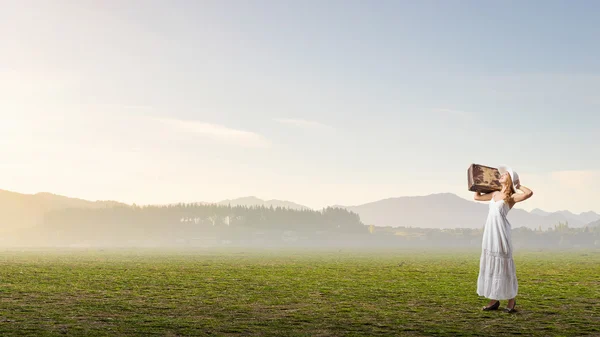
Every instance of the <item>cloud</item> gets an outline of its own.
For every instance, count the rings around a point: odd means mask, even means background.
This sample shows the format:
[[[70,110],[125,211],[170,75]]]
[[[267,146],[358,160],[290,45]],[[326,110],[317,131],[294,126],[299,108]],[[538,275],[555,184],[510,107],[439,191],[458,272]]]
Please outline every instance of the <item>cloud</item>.
[[[318,122],[299,119],[274,119],[279,123],[291,125],[302,128],[309,129],[334,130],[333,129],[333,127]]]
[[[237,145],[245,147],[269,147],[270,143],[266,138],[259,134],[253,132],[235,129],[220,125],[213,124],[196,121],[162,118],[152,118],[155,120],[169,127],[182,131],[198,134],[213,140]]]

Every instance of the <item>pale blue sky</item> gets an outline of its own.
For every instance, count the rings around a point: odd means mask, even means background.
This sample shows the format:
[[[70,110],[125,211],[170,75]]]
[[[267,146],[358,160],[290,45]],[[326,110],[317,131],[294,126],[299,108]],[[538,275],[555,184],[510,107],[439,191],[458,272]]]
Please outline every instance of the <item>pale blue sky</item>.
[[[490,165],[509,164],[522,174],[523,184],[538,192],[523,208],[600,212],[600,206],[586,180],[600,180],[600,151],[598,147],[600,116],[600,25],[597,20],[600,1],[373,1],[0,1],[0,146],[3,156],[0,166],[0,188],[29,193],[44,191],[91,199],[114,199],[127,202],[156,203],[183,201],[211,201],[248,195],[296,201],[315,208],[333,204],[357,204],[389,197],[449,192],[468,198],[465,169],[473,162]]]

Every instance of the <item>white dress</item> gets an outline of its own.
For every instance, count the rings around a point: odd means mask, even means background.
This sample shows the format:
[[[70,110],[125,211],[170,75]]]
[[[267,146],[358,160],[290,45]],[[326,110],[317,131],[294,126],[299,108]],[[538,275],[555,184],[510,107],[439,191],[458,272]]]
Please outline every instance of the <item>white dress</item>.
[[[511,225],[506,217],[510,209],[504,200],[495,201],[493,197],[489,205],[489,211],[483,234],[482,249],[480,261],[480,268],[477,285],[477,294],[490,299],[500,300],[511,299],[516,297],[518,289],[518,284],[516,276],[516,270],[512,256],[513,250],[511,238]]]

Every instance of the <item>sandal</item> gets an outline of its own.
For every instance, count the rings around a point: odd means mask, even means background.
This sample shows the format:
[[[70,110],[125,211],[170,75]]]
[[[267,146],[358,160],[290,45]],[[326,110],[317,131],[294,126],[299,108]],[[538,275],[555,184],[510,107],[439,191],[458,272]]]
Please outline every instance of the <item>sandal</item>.
[[[481,310],[486,311],[497,310],[499,308],[500,302],[501,301],[495,301],[497,302],[490,306],[486,306]]]
[[[503,310],[508,313],[513,313],[518,311],[515,309],[516,305],[516,299],[512,308],[508,308],[508,307]]]

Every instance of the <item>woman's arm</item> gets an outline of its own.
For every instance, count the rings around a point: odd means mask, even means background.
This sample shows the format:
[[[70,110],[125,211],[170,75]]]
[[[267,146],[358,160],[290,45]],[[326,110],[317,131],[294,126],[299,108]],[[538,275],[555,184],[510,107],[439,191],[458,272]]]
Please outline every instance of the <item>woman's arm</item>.
[[[530,198],[533,194],[533,192],[528,188],[524,186],[520,185],[518,189],[525,193],[521,194],[516,194],[518,193],[513,194],[513,200],[516,202],[514,203],[521,202]]]
[[[479,192],[475,192],[474,199],[474,200],[479,201],[489,201],[492,199],[493,195],[496,192],[493,192],[482,194]]]

